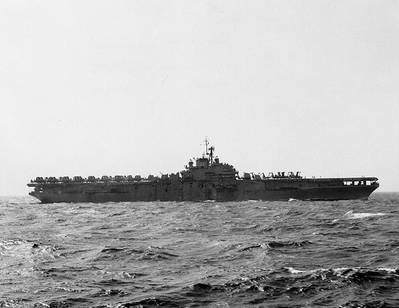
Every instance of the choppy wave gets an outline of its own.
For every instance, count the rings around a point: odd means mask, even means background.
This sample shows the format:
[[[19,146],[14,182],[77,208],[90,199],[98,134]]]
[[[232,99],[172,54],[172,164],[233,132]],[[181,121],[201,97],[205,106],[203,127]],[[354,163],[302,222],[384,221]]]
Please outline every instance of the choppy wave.
[[[251,250],[256,248],[273,249],[279,249],[297,247],[301,247],[306,246],[312,244],[310,241],[306,240],[302,241],[272,241],[264,243],[248,246],[240,249],[240,251],[246,251]]]
[[[184,292],[180,292],[179,297],[163,296],[146,298],[139,301],[127,303],[122,307],[132,307],[141,305],[145,307],[151,306],[163,306],[180,307],[195,303],[206,305],[212,303],[220,305],[224,303],[229,307],[226,300],[230,298],[247,299],[239,305],[254,305],[268,303],[278,303],[282,306],[301,307],[306,306],[309,298],[316,297],[314,304],[323,306],[339,302],[339,298],[322,298],[317,296],[320,292],[328,294],[338,294],[347,288],[358,288],[367,287],[369,294],[385,292],[394,285],[398,288],[399,274],[398,269],[342,268],[303,270],[296,270],[292,268],[284,268],[277,271],[273,271],[253,278],[245,277],[229,281],[223,284],[196,283],[189,287],[184,288]],[[366,301],[350,300],[341,299],[341,307],[395,307],[399,300],[393,295],[380,300]],[[289,302],[296,302],[290,306]]]
[[[60,255],[60,254],[56,247],[50,245],[40,244],[36,242],[27,241],[19,239],[9,239],[0,241],[0,256],[4,259],[8,259],[14,262],[20,262],[17,260],[27,259],[25,260],[43,259],[41,260],[50,259],[54,259]]]
[[[398,218],[399,194],[378,194],[368,201],[310,202],[297,201],[287,202],[264,202],[256,200],[236,203],[153,202],[147,203],[65,204],[43,205],[26,198],[0,199],[0,307],[258,307],[399,307],[399,263]]]

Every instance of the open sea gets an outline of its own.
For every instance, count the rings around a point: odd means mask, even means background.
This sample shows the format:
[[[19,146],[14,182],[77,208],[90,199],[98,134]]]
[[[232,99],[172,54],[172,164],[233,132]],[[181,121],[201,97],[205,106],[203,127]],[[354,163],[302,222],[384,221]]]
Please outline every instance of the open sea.
[[[0,197],[0,307],[230,307],[399,307],[399,193],[375,193],[366,201],[306,202],[299,201],[283,202],[162,202],[50,204],[41,204],[29,197]]]

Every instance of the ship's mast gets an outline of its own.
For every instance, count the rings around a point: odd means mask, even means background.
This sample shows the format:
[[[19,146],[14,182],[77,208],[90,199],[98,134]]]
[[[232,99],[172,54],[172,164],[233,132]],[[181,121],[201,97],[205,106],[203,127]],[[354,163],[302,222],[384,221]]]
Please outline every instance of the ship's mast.
[[[208,149],[209,141],[207,137],[206,137],[204,141],[205,149],[205,155],[210,155],[208,153]]]
[[[212,145],[209,149],[209,158],[212,165],[213,162],[213,153],[215,149]]]
[[[212,145],[209,149],[208,147],[209,145],[209,141],[207,137],[206,137],[204,141],[205,149],[205,155],[207,155],[211,164],[213,163],[213,154],[215,149]]]

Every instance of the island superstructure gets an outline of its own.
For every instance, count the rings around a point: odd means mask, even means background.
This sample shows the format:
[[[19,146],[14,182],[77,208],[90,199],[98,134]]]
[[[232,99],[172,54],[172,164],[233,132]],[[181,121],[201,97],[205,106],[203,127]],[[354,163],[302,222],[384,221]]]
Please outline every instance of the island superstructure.
[[[93,202],[97,203],[108,202],[153,201],[202,201],[206,200],[227,201],[261,200],[268,201],[287,201],[291,199],[304,200],[336,200],[367,199],[372,192],[379,187],[378,179],[374,177],[318,178],[303,178],[299,172],[283,172],[264,174],[244,173],[242,177],[232,165],[220,162],[219,158],[214,156],[215,147],[209,147],[209,142],[205,140],[205,153],[194,161],[190,160],[184,170],[179,172],[160,176],[149,176],[144,178],[138,175],[134,176],[103,176],[99,178],[92,176],[84,178],[80,176],[68,177],[38,177],[26,185],[35,189],[29,193],[44,203],[73,202]]]

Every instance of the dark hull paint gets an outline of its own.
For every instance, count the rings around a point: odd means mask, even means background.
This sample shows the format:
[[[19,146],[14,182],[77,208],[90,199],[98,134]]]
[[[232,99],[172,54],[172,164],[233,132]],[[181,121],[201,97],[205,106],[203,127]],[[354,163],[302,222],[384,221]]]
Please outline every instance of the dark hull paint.
[[[74,203],[83,202],[91,202],[95,203],[112,202],[157,201],[201,201],[205,200],[226,201],[239,201],[252,200],[275,201],[287,201],[291,199],[304,200],[340,200],[367,199],[372,192],[379,187],[377,183],[373,185],[346,186],[342,185],[336,186],[330,186],[321,184],[316,181],[306,185],[294,185],[298,187],[275,187],[275,181],[271,187],[267,181],[239,181],[228,186],[224,185],[220,186],[209,183],[151,183],[108,185],[78,184],[51,185],[39,191],[34,191],[29,194],[39,199],[43,203],[49,203],[70,202]]]

